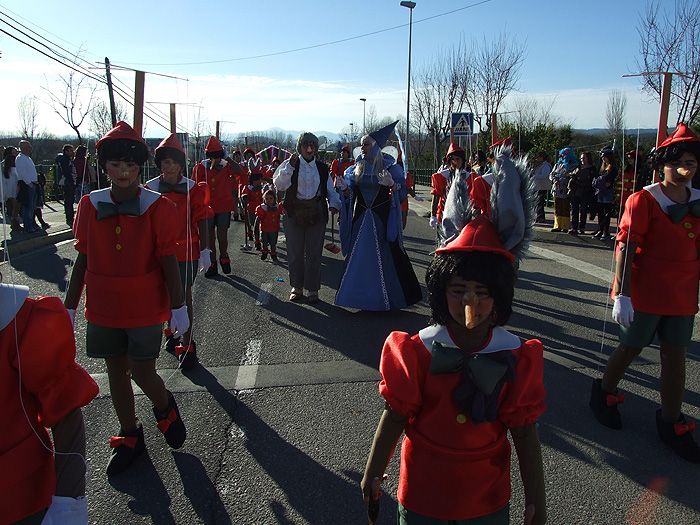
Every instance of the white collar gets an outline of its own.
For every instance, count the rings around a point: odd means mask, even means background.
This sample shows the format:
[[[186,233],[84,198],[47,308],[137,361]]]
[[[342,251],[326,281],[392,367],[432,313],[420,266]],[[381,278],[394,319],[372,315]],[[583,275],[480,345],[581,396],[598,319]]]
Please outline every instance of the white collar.
[[[482,179],[491,186],[493,186],[494,180],[494,176],[493,172],[488,172],[482,176]]]
[[[677,204],[677,203],[668,197],[661,189],[661,184],[658,182],[644,187],[643,189],[650,193],[659,205],[663,212],[667,214],[667,207]],[[688,201],[689,202],[700,199],[700,190],[689,187],[690,193]]]
[[[310,161],[306,161],[303,156],[299,155],[299,160],[304,162],[306,165],[310,166],[315,165],[315,157],[313,157]]]
[[[29,294],[29,288],[25,286],[6,284],[0,284],[0,331],[8,326],[16,316],[19,310],[23,305]]]
[[[139,200],[140,208],[139,214],[142,215],[162,196],[157,192],[144,187],[140,187],[140,191],[138,196]],[[89,195],[90,202],[91,202],[96,210],[99,202],[114,203],[111,197],[110,188],[104,188],[104,189],[92,191]]]
[[[508,350],[514,350],[523,346],[520,338],[509,332],[502,327],[497,326],[492,329],[491,337],[488,343],[483,349],[475,353],[485,354]],[[431,325],[419,331],[419,336],[424,345],[428,350],[432,350],[432,344],[436,341],[446,346],[457,347],[456,343],[452,339],[446,326],[442,325]]]

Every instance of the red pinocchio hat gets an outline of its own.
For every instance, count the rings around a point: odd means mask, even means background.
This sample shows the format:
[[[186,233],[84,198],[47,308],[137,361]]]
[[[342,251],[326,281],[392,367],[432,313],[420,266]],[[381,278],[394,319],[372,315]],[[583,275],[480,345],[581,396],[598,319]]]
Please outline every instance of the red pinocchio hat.
[[[493,143],[490,147],[490,149],[494,149],[500,146],[508,146],[512,145],[512,140],[510,136],[508,136]]]
[[[671,135],[670,135],[658,146],[657,151],[662,148],[664,148],[673,144],[684,143],[694,143],[694,145],[700,145],[700,138],[684,123],[679,123],[677,127]]]
[[[146,146],[144,139],[127,123],[123,121],[120,121],[100,139],[96,142],[96,148],[99,149],[106,141],[115,140],[128,140],[136,142]]]
[[[214,136],[210,136],[205,147],[205,152],[208,153],[219,152],[219,151],[223,152],[224,149],[220,141]]]
[[[149,154],[148,146],[142,137],[127,123],[123,121],[118,121],[116,126],[106,133],[96,144],[96,148],[101,163],[108,159],[129,159],[141,164],[145,163],[148,158]]]
[[[159,145],[154,149],[157,153],[160,149],[167,148],[174,149],[184,154],[185,152],[180,142],[175,133],[171,133],[171,134],[161,141]]]
[[[172,133],[164,139],[161,142],[155,149],[154,161],[156,165],[160,167],[160,164],[164,158],[172,158],[182,166],[186,166],[186,153],[175,133]]]
[[[466,154],[465,150],[455,143],[451,143],[448,149],[446,155],[447,160],[452,156],[457,156],[466,161]]]
[[[475,218],[466,224],[459,235],[445,246],[436,249],[435,254],[459,252],[486,252],[501,255],[507,258],[512,262],[515,262],[515,256],[509,251],[505,249],[499,238],[499,234],[494,225],[485,215],[480,215]]]

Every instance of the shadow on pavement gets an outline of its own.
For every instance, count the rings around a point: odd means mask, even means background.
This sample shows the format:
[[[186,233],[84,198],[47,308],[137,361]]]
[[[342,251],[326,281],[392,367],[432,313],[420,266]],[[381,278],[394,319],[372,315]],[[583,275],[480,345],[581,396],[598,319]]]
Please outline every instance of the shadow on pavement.
[[[213,523],[225,525],[232,523],[216,489],[199,458],[192,454],[175,451],[171,451],[182,481],[185,493],[198,517],[205,523]]]
[[[11,264],[14,270],[24,273],[29,278],[54,283],[60,291],[65,291],[67,284],[69,268],[72,263],[71,259],[60,256],[55,245],[51,245],[36,252],[30,252],[29,256],[20,256],[11,260]]]

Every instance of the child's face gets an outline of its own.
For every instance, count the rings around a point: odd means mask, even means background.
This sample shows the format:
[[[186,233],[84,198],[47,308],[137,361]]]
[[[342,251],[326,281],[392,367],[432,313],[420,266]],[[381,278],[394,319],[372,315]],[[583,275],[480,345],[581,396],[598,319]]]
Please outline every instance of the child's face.
[[[680,158],[676,161],[670,161],[664,164],[663,168],[664,178],[664,183],[672,185],[686,185],[694,176],[697,170],[698,162],[697,158],[692,154],[688,152],[684,152]]]
[[[120,188],[126,188],[138,184],[139,166],[136,162],[132,161],[112,160],[108,160],[105,164],[107,175],[113,185]]]
[[[164,180],[169,183],[173,184],[178,182],[181,170],[181,165],[174,160],[170,158],[166,158],[162,160],[160,165]]]
[[[494,299],[491,297],[487,287],[482,284],[475,281],[467,281],[458,276],[453,276],[448,282],[446,290],[446,294],[448,309],[451,316],[458,324],[465,327],[470,330],[475,328],[485,322],[489,322],[494,310]]]
[[[264,201],[267,206],[274,206],[275,204],[275,198],[273,195],[267,194],[269,195],[265,195]]]

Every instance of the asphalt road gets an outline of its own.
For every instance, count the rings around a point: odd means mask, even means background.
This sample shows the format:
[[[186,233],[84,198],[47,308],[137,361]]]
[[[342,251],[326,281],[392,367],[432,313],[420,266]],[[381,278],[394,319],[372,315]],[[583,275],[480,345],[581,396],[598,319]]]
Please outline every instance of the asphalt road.
[[[382,342],[391,330],[417,331],[428,323],[426,301],[400,312],[382,313],[351,312],[331,305],[343,265],[341,256],[325,252],[320,305],[290,304],[283,242],[279,266],[239,250],[243,226],[236,222],[230,232],[233,276],[209,280],[199,276],[194,286],[195,330],[202,366],[186,376],[176,370],[176,359],[163,351],[157,365],[177,399],[189,433],[184,448],[171,452],[155,427],[147,398],[137,395],[137,410],[144,424],[148,453],[131,470],[108,481],[104,471],[109,452],[106,439],[118,430],[102,362],[84,356],[85,323],[77,321],[78,360],[101,384],[101,396],[85,409],[88,438],[88,492],[91,523],[346,524],[366,523],[358,483],[383,403],[376,390],[377,369]],[[653,419],[658,400],[658,348],[649,348],[633,366],[621,386],[628,395],[622,408],[625,428],[617,432],[598,426],[587,407],[591,378],[600,376],[605,358],[616,342],[606,297],[612,252],[598,241],[539,232],[531,254],[520,268],[514,311],[508,329],[525,338],[540,337],[546,348],[545,376],[548,410],[540,421],[550,521],[555,524],[700,523],[699,468],[685,463],[660,446]],[[26,254],[1,267],[4,281],[30,285],[32,295],[63,294],[74,251],[70,242]],[[404,238],[418,278],[423,281],[435,237],[426,220],[411,212]],[[685,413],[700,419],[700,351],[694,342],[688,357]],[[381,511],[381,524],[394,523],[398,452],[391,464]],[[522,490],[514,457],[511,523],[521,523]]]

